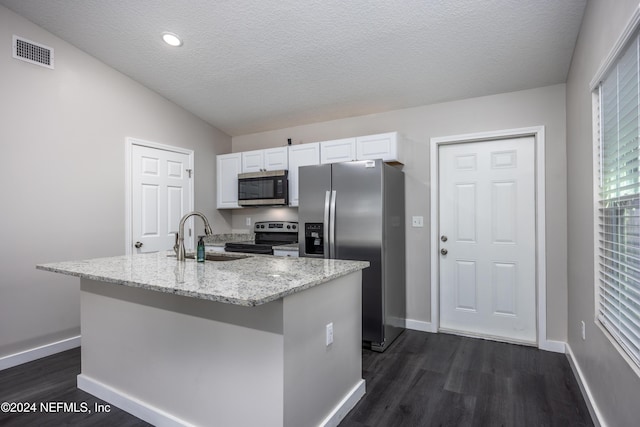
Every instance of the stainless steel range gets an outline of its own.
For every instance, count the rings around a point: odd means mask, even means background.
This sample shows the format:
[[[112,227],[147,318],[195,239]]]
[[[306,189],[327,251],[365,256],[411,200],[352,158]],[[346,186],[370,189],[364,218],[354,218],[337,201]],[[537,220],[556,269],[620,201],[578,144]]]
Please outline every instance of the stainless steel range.
[[[276,246],[290,244],[298,242],[298,222],[274,221],[266,221],[262,222],[256,222],[254,226],[255,237],[255,241],[229,242],[225,244],[225,252],[238,252],[264,254],[269,254],[273,255],[273,247]]]

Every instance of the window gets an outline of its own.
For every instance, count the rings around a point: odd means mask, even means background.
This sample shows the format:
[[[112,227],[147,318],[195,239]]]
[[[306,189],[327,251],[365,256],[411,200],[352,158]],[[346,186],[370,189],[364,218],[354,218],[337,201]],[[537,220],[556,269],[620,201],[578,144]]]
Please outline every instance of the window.
[[[628,45],[611,65],[596,89],[596,139],[599,144],[599,177],[597,201],[598,214],[597,245],[597,275],[598,287],[597,304],[598,320],[636,364],[640,367],[640,173],[639,110],[640,104],[639,89],[639,41],[637,33]]]

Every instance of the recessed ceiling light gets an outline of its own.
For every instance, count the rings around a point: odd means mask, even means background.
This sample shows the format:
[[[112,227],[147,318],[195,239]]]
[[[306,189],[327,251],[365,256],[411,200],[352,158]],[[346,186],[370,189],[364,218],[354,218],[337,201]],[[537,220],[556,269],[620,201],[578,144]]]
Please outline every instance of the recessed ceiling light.
[[[182,45],[182,41],[176,34],[169,32],[166,32],[162,33],[162,38],[164,42],[171,46],[178,47]]]

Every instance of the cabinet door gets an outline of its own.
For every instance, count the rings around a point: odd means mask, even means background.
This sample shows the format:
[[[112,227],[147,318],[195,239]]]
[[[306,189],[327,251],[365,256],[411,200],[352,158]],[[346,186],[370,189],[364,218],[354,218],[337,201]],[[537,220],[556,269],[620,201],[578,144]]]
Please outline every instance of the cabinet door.
[[[280,147],[276,148],[267,149],[263,150],[264,154],[264,169],[269,170],[284,170],[288,169],[288,152],[287,147]]]
[[[343,139],[320,142],[321,163],[324,164],[330,163],[345,162],[356,160],[356,138],[348,138]]]
[[[220,155],[217,156],[217,169],[216,173],[217,179],[217,208],[222,209],[239,208],[238,201],[238,181],[237,177],[241,170],[242,157],[241,153],[230,153],[232,154]]]
[[[357,160],[366,160],[381,159],[386,162],[394,162],[392,161],[403,162],[400,158],[398,136],[397,132],[396,132],[365,136],[356,138]]]
[[[298,168],[301,166],[316,165],[320,164],[320,143],[307,143],[309,144],[294,145],[289,147],[289,172],[288,176],[289,182],[289,206],[298,206],[299,200],[299,173]]]
[[[264,167],[264,150],[254,150],[252,151],[242,152],[242,173],[251,172],[256,172],[261,171]]]

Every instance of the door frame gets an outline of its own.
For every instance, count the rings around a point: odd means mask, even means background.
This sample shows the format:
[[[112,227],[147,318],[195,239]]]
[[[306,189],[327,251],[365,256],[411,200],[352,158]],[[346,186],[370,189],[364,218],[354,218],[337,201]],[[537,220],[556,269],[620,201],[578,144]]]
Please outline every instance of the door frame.
[[[133,244],[132,227],[133,213],[132,166],[133,145],[148,147],[149,148],[167,151],[188,155],[189,168],[194,174],[194,151],[189,149],[182,148],[136,138],[126,137],[125,140],[125,254],[130,256],[133,252],[132,248]],[[188,191],[190,201],[188,210],[193,212],[195,203],[194,196],[194,179],[190,179]],[[193,232],[191,237],[185,237],[185,240],[190,239],[190,245],[193,246],[195,236]],[[192,221],[191,217],[188,221]]]
[[[536,232],[536,276],[535,280],[537,300],[537,344],[540,349],[565,353],[564,343],[556,341],[547,341],[546,325],[547,321],[546,284],[545,191],[545,126],[540,126],[465,134],[442,137],[434,137],[430,139],[430,215],[431,257],[430,261],[431,275],[431,332],[438,332],[440,327],[439,308],[439,269],[438,240],[434,237],[438,235],[439,221],[439,147],[443,145],[476,142],[480,142],[521,137],[534,137],[535,186]]]

